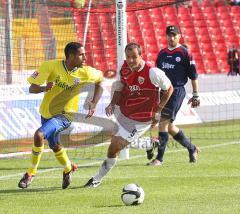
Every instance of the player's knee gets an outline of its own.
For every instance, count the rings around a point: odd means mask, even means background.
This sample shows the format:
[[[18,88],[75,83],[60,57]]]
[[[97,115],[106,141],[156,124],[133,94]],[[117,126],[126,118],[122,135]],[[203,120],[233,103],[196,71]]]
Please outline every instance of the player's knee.
[[[115,158],[120,151],[121,150],[121,146],[117,143],[115,142],[111,142],[111,143],[108,150],[108,157],[111,158]]]
[[[171,122],[168,127],[168,133],[173,136],[174,136],[179,132],[179,128],[173,124]]]
[[[44,139],[44,134],[39,130],[37,130],[34,135],[34,142],[36,145],[37,146],[42,146]]]
[[[120,150],[119,145],[115,144],[116,143],[111,143],[108,149],[108,157],[111,158],[115,158]]]
[[[169,120],[167,119],[162,118],[159,123],[159,129],[160,131],[164,131],[168,132],[169,124]]]
[[[124,147],[125,149],[125,147],[128,143],[124,141],[124,140],[119,137],[113,137],[113,138],[110,145],[108,149],[108,157],[111,158],[115,158]]]
[[[171,125],[169,125],[168,128],[168,133],[171,135],[175,134],[173,133],[173,129]]]
[[[49,143],[49,148],[53,150],[54,153],[55,151],[55,153],[59,151],[60,151],[61,147],[58,143]]]

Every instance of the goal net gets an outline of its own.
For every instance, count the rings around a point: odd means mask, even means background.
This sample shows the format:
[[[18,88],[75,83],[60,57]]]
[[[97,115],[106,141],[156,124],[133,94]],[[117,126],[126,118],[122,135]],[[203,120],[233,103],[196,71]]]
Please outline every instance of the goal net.
[[[77,0],[73,1],[59,0],[20,0],[16,1],[6,0],[0,0],[0,139],[0,153],[2,158],[11,153],[27,152],[31,151],[33,133],[40,125],[40,117],[38,113],[38,108],[43,95],[29,95],[28,90],[27,77],[34,72],[43,61],[53,59],[64,59],[64,46],[71,41],[78,41],[85,45],[87,60],[87,64],[99,69],[104,73],[105,79],[104,88],[105,92],[97,108],[97,115],[87,124],[74,122],[74,128],[61,138],[64,146],[70,149],[74,155],[80,158],[100,158],[105,156],[106,148],[103,143],[108,142],[110,138],[109,129],[115,123],[105,117],[104,110],[110,99],[111,89],[117,70],[118,57],[122,58],[125,53],[118,53],[117,32],[116,2],[109,0],[98,1],[94,0]],[[217,141],[221,140],[232,141],[239,139],[240,127],[240,114],[239,105],[240,99],[239,78],[227,77],[224,70],[218,72],[223,74],[207,74],[208,68],[205,64],[200,70],[200,86],[202,106],[196,110],[190,109],[186,102],[191,95],[191,87],[187,85],[188,93],[187,98],[179,114],[176,123],[185,128],[188,135],[201,146],[201,140]],[[190,8],[190,1],[157,0],[145,1],[129,0],[126,7],[127,23],[126,29],[127,41],[139,43],[143,48],[143,58],[149,61],[154,62],[160,49],[166,46],[165,29],[168,24],[182,26],[176,14],[183,8]],[[183,35],[183,42],[188,43],[196,59],[197,65],[202,66],[203,62],[198,56],[202,51],[200,46],[198,50],[193,49],[190,38]],[[83,106],[86,93],[82,93],[83,101],[79,104],[80,108],[80,120],[86,112]],[[156,130],[153,135],[157,135]]]

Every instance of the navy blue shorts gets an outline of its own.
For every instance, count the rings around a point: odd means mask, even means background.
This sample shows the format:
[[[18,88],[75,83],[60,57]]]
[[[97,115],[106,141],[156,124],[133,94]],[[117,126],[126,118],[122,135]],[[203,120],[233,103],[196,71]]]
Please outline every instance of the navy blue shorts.
[[[50,148],[51,148],[57,144],[59,143],[59,133],[64,130],[68,128],[71,124],[71,121],[67,119],[64,115],[57,115],[49,119],[44,119],[46,118],[41,117],[41,122],[42,126],[38,129],[44,134],[44,138],[47,139]]]
[[[173,94],[171,96],[169,100],[164,108],[161,113],[161,117],[163,118],[170,119],[171,123],[172,122],[174,121],[179,110],[181,106],[186,95],[186,92],[184,87],[177,87],[179,88],[174,88]]]

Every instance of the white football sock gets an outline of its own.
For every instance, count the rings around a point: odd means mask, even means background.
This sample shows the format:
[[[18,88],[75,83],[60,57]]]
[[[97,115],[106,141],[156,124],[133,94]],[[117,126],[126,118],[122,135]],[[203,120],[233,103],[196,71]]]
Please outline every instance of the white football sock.
[[[96,175],[92,177],[96,180],[99,181],[101,181],[104,176],[113,168],[117,161],[117,158],[109,158],[105,159]]]

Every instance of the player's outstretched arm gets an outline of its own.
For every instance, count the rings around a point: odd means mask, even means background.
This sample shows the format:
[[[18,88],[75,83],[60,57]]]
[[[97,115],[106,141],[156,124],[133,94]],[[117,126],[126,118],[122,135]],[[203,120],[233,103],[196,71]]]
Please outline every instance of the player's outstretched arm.
[[[100,82],[99,83],[95,83],[95,86],[94,93],[92,101],[88,102],[88,113],[85,118],[89,118],[92,117],[93,113],[94,114],[96,106],[102,94],[103,90],[103,89]]]
[[[159,122],[161,113],[162,110],[167,103],[173,92],[173,90],[174,90],[172,85],[170,85],[170,87],[166,90],[163,91],[162,94],[160,102],[160,104],[159,104],[157,109],[156,112],[154,112],[152,119],[152,121],[151,128],[155,127]]]
[[[114,91],[114,93],[112,99],[110,103],[106,108],[105,111],[107,116],[111,116],[114,112],[115,106],[118,102],[119,104],[119,101],[121,97],[121,91]]]
[[[173,92],[173,90],[174,90],[172,85],[170,85],[170,87],[166,90],[163,91],[159,106],[158,107],[157,112],[159,112],[159,114],[167,103]]]
[[[117,104],[119,104],[122,94],[122,91],[124,87],[124,84],[120,81],[116,81],[112,86],[113,95],[110,103],[105,109],[105,110],[107,116],[111,116],[114,112],[116,103]]]
[[[52,88],[53,87],[53,83],[52,82],[48,82],[46,86],[44,86],[33,84],[30,85],[29,90],[30,93],[37,93],[46,92]]]

